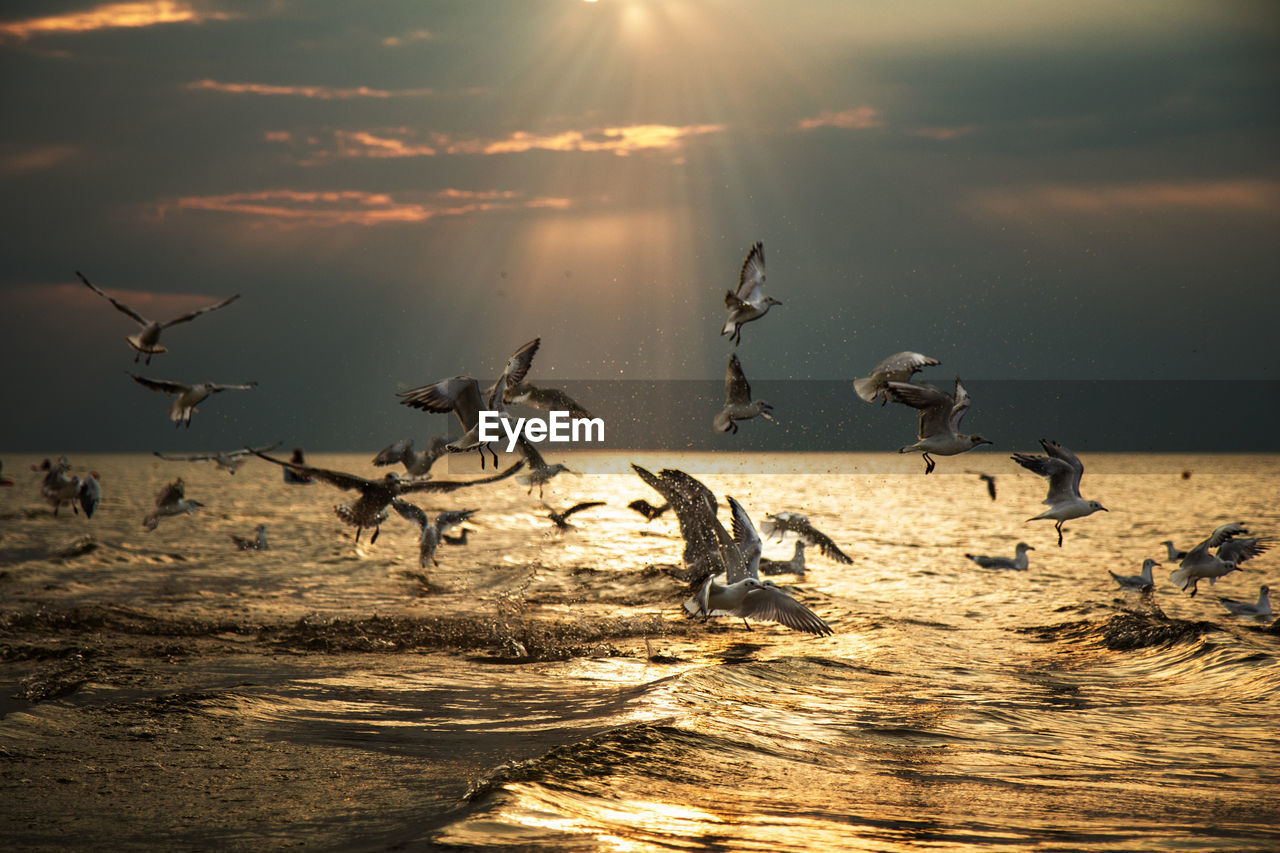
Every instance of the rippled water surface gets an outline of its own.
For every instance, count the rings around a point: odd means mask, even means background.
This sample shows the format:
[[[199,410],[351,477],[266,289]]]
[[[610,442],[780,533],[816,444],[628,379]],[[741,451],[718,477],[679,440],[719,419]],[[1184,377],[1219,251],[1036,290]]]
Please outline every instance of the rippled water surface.
[[[418,567],[415,529],[392,515],[376,544],[356,543],[331,508],[347,496],[328,485],[284,486],[277,469],[255,460],[232,477],[211,467],[141,457],[77,455],[72,465],[100,472],[106,498],[93,520],[46,511],[27,457],[4,459],[17,485],[0,491],[0,742],[0,845],[41,850],[78,846],[207,848],[624,850],[1279,849],[1280,637],[1270,623],[1230,617],[1217,596],[1256,600],[1259,585],[1280,581],[1276,548],[1192,599],[1169,584],[1166,564],[1150,597],[1120,589],[1107,573],[1137,574],[1144,557],[1164,559],[1163,538],[1188,547],[1228,520],[1265,535],[1280,531],[1278,457],[1087,455],[1083,492],[1112,510],[1068,523],[1061,549],[1050,522],[1032,522],[1045,486],[998,453],[947,459],[926,479],[918,459],[859,456],[573,455],[586,475],[554,479],[544,497],[559,509],[584,499],[609,502],[573,517],[578,529],[556,534],[536,498],[511,481],[415,500],[426,508],[478,507],[469,544],[443,548],[439,567]],[[835,635],[818,639],[769,624],[681,618],[680,538],[669,514],[649,524],[625,506],[632,499],[660,500],[626,466],[680,467],[741,502],[758,522],[767,512],[801,510],[855,559],[842,567],[809,550],[807,576],[777,579],[833,625]],[[178,474],[206,508],[196,516],[164,519],[154,534],[139,525],[158,489]],[[982,570],[964,554],[1011,555],[1019,540],[1035,546],[1027,573]],[[374,477],[367,456],[318,456],[313,463]],[[248,536],[264,522],[271,550],[237,552],[229,535]],[[998,500],[990,499],[975,470],[998,474]],[[791,541],[766,545],[766,556],[789,558]],[[454,462],[438,476],[470,476],[471,465]]]

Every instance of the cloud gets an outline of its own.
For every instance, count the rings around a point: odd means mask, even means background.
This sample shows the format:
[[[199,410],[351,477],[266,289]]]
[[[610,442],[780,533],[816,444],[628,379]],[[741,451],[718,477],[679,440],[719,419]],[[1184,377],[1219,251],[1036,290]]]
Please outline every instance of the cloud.
[[[134,333],[136,329],[132,321],[115,311],[109,303],[78,282],[66,282],[22,285],[3,292],[4,299],[20,309],[31,312],[31,316],[64,316],[67,309],[94,311],[100,311],[108,322],[113,317],[119,324],[122,332]],[[210,295],[183,293],[163,293],[115,288],[109,281],[100,281],[95,273],[89,271],[90,280],[114,297],[148,319],[167,320],[219,301],[230,294]]]
[[[80,150],[77,146],[61,144],[41,146],[16,150],[0,150],[0,177],[6,177],[45,170],[79,156]]]
[[[527,197],[515,191],[475,191],[447,189],[433,193],[421,200],[400,200],[390,194],[359,191],[303,191],[283,189],[272,189],[219,195],[182,197],[160,204],[157,211],[162,218],[172,212],[201,211],[237,214],[255,218],[261,224],[271,223],[279,227],[329,227],[347,225],[369,226],[423,222],[439,216],[456,216],[479,212],[526,209],[566,209],[572,206],[570,199],[555,197]]]
[[[365,86],[351,87],[332,87],[313,85],[281,85],[257,83],[227,83],[207,79],[186,83],[186,89],[196,91],[211,91],[228,94],[245,94],[263,96],[291,96],[327,100],[343,100],[361,98],[383,99],[402,97],[418,97],[433,94],[433,90],[426,88],[420,89],[392,90],[376,89]]]
[[[35,35],[78,33],[117,28],[134,28],[173,23],[199,23],[209,20],[225,20],[233,16],[223,13],[198,11],[189,3],[172,0],[153,0],[153,2],[133,2],[104,4],[86,10],[47,17],[0,23],[0,37],[7,36],[25,40]]]
[[[910,131],[910,135],[938,141],[947,141],[967,136],[976,130],[976,126],[971,125],[963,126],[934,126],[920,127]]]
[[[871,106],[864,105],[841,111],[824,111],[817,116],[801,119],[798,124],[798,130],[811,130],[824,127],[864,130],[883,126],[884,122],[880,112]]]
[[[1151,182],[1102,185],[1038,185],[1029,187],[978,191],[970,197],[968,204],[976,212],[1004,219],[1023,220],[1057,214],[1085,216],[1121,216],[1190,211],[1215,212],[1280,213],[1280,181],[1261,179]]]
[[[398,47],[412,42],[425,41],[434,39],[434,35],[429,30],[423,29],[418,29],[406,33],[402,35],[392,36],[382,39],[382,45],[390,47]]]

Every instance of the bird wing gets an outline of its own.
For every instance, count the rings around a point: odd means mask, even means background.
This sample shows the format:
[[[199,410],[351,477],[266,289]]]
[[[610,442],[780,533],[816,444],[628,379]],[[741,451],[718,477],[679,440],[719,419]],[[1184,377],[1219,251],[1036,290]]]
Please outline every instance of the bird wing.
[[[456,414],[464,429],[468,432],[477,425],[480,411],[483,405],[477,380],[472,377],[459,375],[439,382],[397,393],[403,405],[422,410],[439,413],[452,411]]]
[[[408,521],[417,525],[420,530],[425,528],[429,521],[426,512],[418,506],[399,499],[395,499],[390,502],[390,506],[403,518]]]
[[[742,616],[759,620],[776,622],[790,628],[822,636],[834,633],[830,626],[805,605],[792,598],[782,590],[770,584],[750,590],[743,598]]]
[[[733,540],[738,547],[740,558],[739,565],[727,568],[727,578],[730,584],[734,583],[747,577],[759,578],[759,562],[762,550],[762,541],[754,525],[744,509],[733,497],[728,497],[732,515]]]
[[[249,390],[257,386],[257,381],[251,381],[241,384],[227,384],[209,383],[208,387],[211,393],[216,393],[228,390]]]
[[[852,559],[842,552],[836,544],[830,537],[813,527],[806,519],[803,524],[799,524],[793,528],[807,544],[819,548],[823,555],[841,564],[852,564]]]
[[[904,351],[890,356],[881,361],[871,372],[871,376],[880,375],[886,375],[903,376],[904,379],[925,367],[939,365],[940,361],[919,353]]]
[[[565,392],[561,389],[536,387],[528,382],[508,386],[504,395],[504,403],[522,403],[546,411],[568,411],[575,418],[591,418],[590,413]]]
[[[443,493],[471,486],[494,482],[510,477],[519,471],[526,463],[522,460],[518,460],[503,471],[487,477],[463,481],[427,480],[415,480],[403,485],[401,489],[402,493],[424,492]]]
[[[369,487],[375,482],[355,475],[317,467],[288,462],[274,458],[256,450],[250,450],[254,455],[295,472],[310,475],[329,483],[343,490],[362,489]]]
[[[1223,524],[1215,529],[1209,537],[1192,548],[1188,550],[1184,562],[1191,559],[1193,555],[1200,555],[1212,548],[1222,545],[1236,536],[1249,533],[1242,522]]]
[[[155,502],[157,507],[178,502],[184,498],[185,485],[183,480],[180,478],[164,486],[158,494]]]
[[[181,383],[165,380],[159,380],[140,376],[127,371],[126,373],[142,386],[151,390],[171,395],[184,393],[191,387]]]
[[[735,294],[738,299],[745,302],[758,302],[762,295],[761,291],[765,281],[765,262],[762,242],[756,242],[747,255],[740,270],[739,281]]]
[[[413,438],[405,438],[395,442],[378,453],[371,462],[375,466],[383,466],[397,464],[412,456]]]
[[[1078,487],[1084,468],[1083,464],[1073,452],[1056,442],[1045,439],[1040,439],[1040,443],[1048,455],[1064,462],[1071,466],[1076,472],[1075,482],[1073,486],[1078,497]]]
[[[166,321],[159,325],[162,329],[190,321],[201,315],[224,307],[239,298],[239,294],[234,295],[219,302],[193,311],[170,320]]]
[[[539,471],[549,467],[544,459],[533,443],[522,435],[517,442],[520,453],[523,455],[529,466],[531,472]]]
[[[1045,456],[1015,453],[1010,457],[1027,469],[1049,480],[1049,490],[1044,503],[1051,505],[1078,498],[1079,472],[1068,463],[1060,459]]]
[[[1231,539],[1223,543],[1219,548],[1216,555],[1221,560],[1238,564],[1261,555],[1270,547],[1272,540],[1268,537],[1258,537],[1245,539]]]
[[[952,433],[958,433],[959,425],[970,405],[970,398],[959,377],[957,377],[955,383],[954,401],[949,413],[948,426]]]
[[[437,530],[442,534],[447,531],[471,518],[479,509],[470,509],[468,510],[461,510],[443,511],[437,514],[434,522]]]
[[[605,505],[606,501],[590,501],[576,504],[564,511],[561,515],[561,519],[566,519],[570,516],[580,511],[599,506]]]
[[[154,450],[153,455],[167,461],[181,461],[186,462],[209,461],[214,459],[215,455],[203,454],[177,455],[168,455]]]
[[[117,300],[95,286],[91,284],[88,280],[80,271],[76,271],[76,274],[84,284],[96,293],[106,299],[121,312],[127,315],[143,326],[148,326],[150,322],[128,306]]]
[[[952,409],[955,403],[951,395],[931,385],[892,381],[888,385],[888,391],[892,400],[920,410],[920,419],[918,437],[922,439],[932,435],[942,434],[950,430],[950,418]]]
[[[727,366],[725,380],[725,395],[727,404],[751,404],[751,393],[750,386],[743,372],[738,355],[735,353],[730,356]]]
[[[519,348],[508,360],[504,369],[502,376],[508,386],[522,383],[529,369],[540,344],[540,338],[534,338]]]

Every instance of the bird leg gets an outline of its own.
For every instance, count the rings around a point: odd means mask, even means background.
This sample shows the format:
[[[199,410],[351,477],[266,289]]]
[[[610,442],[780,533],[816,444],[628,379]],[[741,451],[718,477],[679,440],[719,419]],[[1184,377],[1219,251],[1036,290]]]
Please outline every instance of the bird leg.
[[[498,456],[496,452],[489,446],[489,450],[492,456],[495,471],[497,470],[498,464]],[[482,460],[483,458],[483,449],[482,451]]]
[[[355,539],[355,544],[358,545],[359,539],[363,528],[357,525],[357,531]]]
[[[747,621],[745,617],[742,617],[744,624],[744,625],[748,631],[753,631],[753,630],[750,625]]]
[[[926,465],[925,471],[926,475],[930,474],[934,469],[936,463],[934,461],[926,451],[922,455]]]
[[[1063,538],[1062,521],[1058,521],[1055,525],[1058,535],[1058,546],[1062,548],[1063,542]]]
[[[375,526],[374,531],[369,541],[369,545],[373,545],[378,537],[380,532],[380,526]]]

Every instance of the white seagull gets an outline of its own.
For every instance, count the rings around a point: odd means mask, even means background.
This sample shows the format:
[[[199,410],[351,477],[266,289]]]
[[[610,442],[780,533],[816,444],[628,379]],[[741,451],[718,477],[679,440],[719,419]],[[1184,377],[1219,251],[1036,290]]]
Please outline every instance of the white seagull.
[[[1211,549],[1224,545],[1235,537],[1249,532],[1241,522],[1223,524],[1215,529],[1210,536],[1187,552],[1180,562],[1179,568],[1170,573],[1170,580],[1184,591],[1189,590],[1192,597],[1196,596],[1199,580],[1208,578],[1212,586],[1218,578],[1238,570],[1238,561],[1225,559],[1221,555],[1221,547],[1217,555],[1211,553]],[[1250,554],[1234,554],[1248,560]],[[1257,550],[1256,542],[1253,550]]]
[[[239,293],[217,303],[164,322],[149,321],[131,308],[112,297],[89,282],[81,272],[77,271],[76,274],[84,284],[96,293],[106,299],[120,311],[130,317],[143,327],[141,332],[126,337],[127,341],[136,352],[134,361],[137,362],[142,355],[146,356],[145,364],[149,364],[152,355],[166,352],[168,348],[158,343],[161,331],[172,326],[188,322],[203,314],[222,308],[239,298]]]
[[[143,527],[149,531],[154,531],[162,517],[184,514],[193,514],[198,508],[204,506],[199,501],[185,498],[185,483],[181,477],[167,485],[158,493],[153,511],[145,517],[142,523]]]
[[[592,418],[591,414],[574,399],[561,389],[539,387],[527,382],[515,382],[507,385],[503,395],[503,401],[508,404],[521,404],[542,410],[553,411],[566,411],[574,418]]]
[[[438,566],[435,554],[443,538],[444,533],[467,520],[479,510],[460,510],[439,512],[434,519],[430,519],[425,511],[416,505],[397,499],[389,504],[405,519],[417,525],[420,529],[419,554],[419,566],[425,569],[428,561]]]
[[[385,466],[400,463],[404,466],[406,473],[415,477],[429,476],[430,469],[439,458],[447,453],[447,436],[434,436],[428,440],[427,448],[420,453],[414,451],[412,438],[401,439],[379,452],[371,462],[376,466]]]
[[[850,564],[854,561],[841,550],[831,538],[814,527],[806,516],[797,512],[786,511],[767,515],[759,526],[766,537],[776,534],[781,542],[787,533],[794,533],[807,545],[817,547],[824,556],[842,564]]]
[[[485,463],[484,451],[488,444],[479,440],[479,420],[481,410],[496,411],[502,416],[506,414],[503,401],[507,387],[522,382],[540,345],[540,338],[535,338],[521,347],[509,358],[502,374],[483,398],[478,381],[470,376],[461,375],[397,393],[403,405],[435,413],[454,412],[466,433],[462,437],[446,445],[446,450],[452,453],[480,450],[482,469]],[[489,447],[496,467],[498,454]]]
[[[960,379],[956,377],[954,397],[931,385],[892,381],[888,382],[886,394],[893,400],[920,410],[918,439],[915,444],[899,448],[899,453],[921,451],[926,464],[925,473],[930,474],[936,465],[930,454],[949,456],[966,452],[979,445],[993,443],[978,435],[959,434],[957,430],[970,404],[970,398]]]
[[[872,402],[879,398],[883,406],[890,399],[887,393],[888,383],[892,381],[908,382],[914,374],[924,367],[940,365],[940,361],[918,353],[905,351],[890,356],[874,367],[869,376],[854,380],[854,391],[865,401]]]
[[[76,515],[83,508],[87,518],[91,518],[101,498],[101,491],[97,471],[91,471],[84,478],[70,475],[70,463],[66,456],[60,456],[56,464],[51,465],[43,477],[41,485],[41,494],[52,507],[56,518],[61,504],[69,503]]]
[[[1018,571],[1026,571],[1029,566],[1027,551],[1036,549],[1024,542],[1019,542],[1015,548],[1015,556],[1011,558],[1007,557],[997,557],[965,554],[966,557],[981,567],[989,569],[1000,569]]]
[[[1256,603],[1252,603],[1223,597],[1218,598],[1221,602],[1233,615],[1257,618],[1269,618],[1272,614],[1269,592],[1269,586],[1263,585],[1260,589],[1259,597]]]
[[[539,489],[539,499],[543,498],[543,486],[561,472],[573,474],[577,473],[562,463],[548,464],[540,453],[528,439],[522,436],[517,440],[517,445],[528,466],[528,473],[522,474],[516,478],[517,482],[529,486],[528,493],[531,494],[535,485]]]
[[[730,355],[725,376],[725,406],[713,419],[713,428],[718,432],[729,432],[736,433],[739,429],[735,421],[751,419],[759,415],[770,421],[775,420],[771,413],[773,407],[764,400],[752,400],[750,386],[743,372],[738,356],[734,353]]]
[[[211,383],[207,382],[191,385],[165,380],[159,380],[140,376],[126,371],[134,380],[147,389],[176,397],[169,408],[169,419],[178,427],[185,425],[189,427],[192,414],[198,410],[195,406],[213,394],[228,390],[248,390],[257,386],[256,380],[236,385]]]
[[[152,452],[156,457],[169,461],[195,462],[202,461],[212,461],[218,469],[225,470],[230,475],[234,475],[242,462],[249,456],[259,452],[266,452],[272,450],[280,444],[279,443],[254,449],[246,448],[208,454],[169,455],[156,451]]]
[[[741,328],[744,324],[763,317],[773,305],[782,305],[780,301],[763,294],[765,278],[765,262],[762,242],[757,242],[750,250],[742,266],[736,290],[725,292],[725,305],[730,314],[720,334],[729,335],[735,346],[740,342]]]
[[[1109,573],[1121,587],[1141,589],[1154,587],[1153,569],[1161,564],[1155,560],[1149,558],[1144,560],[1140,574],[1135,576],[1122,576],[1108,569]]]
[[[745,560],[746,577],[729,585],[720,585],[709,575],[697,594],[684,603],[683,607],[691,616],[702,615],[705,621],[717,612],[741,618],[748,627],[747,618],[780,623],[795,630],[805,631],[819,636],[833,634],[831,627],[811,610],[771,583],[760,581],[758,570],[761,552],[761,539],[746,512],[733,497],[728,497],[733,517],[732,524],[735,540]]]
[[[1079,487],[1084,468],[1078,457],[1068,449],[1052,441],[1039,439],[1048,456],[1016,453],[1010,457],[1027,469],[1049,480],[1048,494],[1043,503],[1049,506],[1048,510],[1027,520],[1054,520],[1060,548],[1063,541],[1062,525],[1067,520],[1084,517],[1099,511],[1109,511],[1097,501],[1086,501],[1080,496]]]

